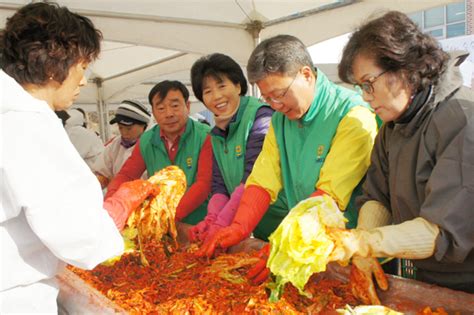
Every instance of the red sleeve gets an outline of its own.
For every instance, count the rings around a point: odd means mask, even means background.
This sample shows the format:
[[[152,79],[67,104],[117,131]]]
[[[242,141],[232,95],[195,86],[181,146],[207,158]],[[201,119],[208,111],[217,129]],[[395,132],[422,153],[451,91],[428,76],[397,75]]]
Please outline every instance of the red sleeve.
[[[313,192],[310,196],[311,197],[315,197],[325,195],[330,195],[328,194],[324,191],[320,189],[317,189],[317,190]]]
[[[176,212],[176,218],[184,218],[192,212],[207,199],[211,189],[212,167],[212,147],[210,137],[208,134],[203,145],[199,156],[196,180],[190,187],[184,195],[178,205]]]
[[[146,165],[141,154],[139,143],[139,139],[134,147],[131,155],[124,164],[117,175],[113,178],[107,187],[107,192],[104,199],[111,197],[118,189],[122,183],[140,178],[143,173],[146,169]]]

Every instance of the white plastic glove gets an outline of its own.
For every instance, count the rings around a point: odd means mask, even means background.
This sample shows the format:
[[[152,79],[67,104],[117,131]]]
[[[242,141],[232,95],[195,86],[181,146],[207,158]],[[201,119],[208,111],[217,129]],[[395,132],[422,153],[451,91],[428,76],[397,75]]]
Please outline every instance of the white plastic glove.
[[[393,257],[411,259],[423,259],[433,255],[435,248],[435,242],[440,230],[437,225],[433,224],[422,218],[420,217],[396,225],[392,225],[375,228],[367,231],[359,229],[349,230],[334,230],[329,233],[336,245],[330,257],[330,261],[337,261],[343,263],[347,263],[352,256],[356,254],[363,257]]]
[[[357,229],[361,229],[368,230],[374,228],[391,224],[392,218],[390,211],[380,202],[375,200],[370,200],[363,204],[359,212],[358,220]]]

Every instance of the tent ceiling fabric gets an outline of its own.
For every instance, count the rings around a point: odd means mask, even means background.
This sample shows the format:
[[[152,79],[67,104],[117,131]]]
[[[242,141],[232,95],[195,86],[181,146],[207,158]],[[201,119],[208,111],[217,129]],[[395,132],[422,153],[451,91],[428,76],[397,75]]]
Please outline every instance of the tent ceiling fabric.
[[[412,12],[445,4],[456,0],[358,0],[323,1],[305,0],[186,0],[117,0],[111,1],[89,0],[59,0],[58,3],[91,18],[95,24],[104,34],[103,50],[100,58],[91,67],[92,73],[89,79],[90,84],[81,91],[78,104],[97,104],[98,95],[102,95],[102,99],[105,104],[116,104],[125,98],[136,98],[146,102],[148,93],[153,84],[165,79],[173,79],[183,81],[192,92],[190,86],[189,70],[193,62],[202,55],[214,52],[221,52],[231,56],[244,66],[257,41],[256,36],[261,40],[277,34],[290,34],[299,37],[308,46],[351,31],[372,13],[393,9]],[[0,2],[0,18],[4,26],[7,17],[13,14],[14,10],[30,1],[7,0]],[[202,105],[195,105],[193,112],[203,109]],[[102,87],[99,94],[95,82],[100,82]]]

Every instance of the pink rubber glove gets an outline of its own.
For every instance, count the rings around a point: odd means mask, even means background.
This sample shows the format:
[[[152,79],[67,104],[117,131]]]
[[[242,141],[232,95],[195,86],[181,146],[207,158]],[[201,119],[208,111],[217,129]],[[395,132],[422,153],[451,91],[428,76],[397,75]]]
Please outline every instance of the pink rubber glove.
[[[209,226],[207,234],[204,238],[209,238],[213,236],[218,230],[231,224],[236,212],[238,207],[245,188],[244,184],[240,184],[240,185],[236,187],[229,200],[218,214],[216,220]]]
[[[204,241],[205,238],[211,225],[211,224],[215,222],[217,218],[219,213],[229,200],[229,197],[223,194],[215,193],[211,198],[208,204],[208,209],[207,207],[208,212],[204,220],[200,222],[189,230],[189,235],[188,236],[191,242]]]

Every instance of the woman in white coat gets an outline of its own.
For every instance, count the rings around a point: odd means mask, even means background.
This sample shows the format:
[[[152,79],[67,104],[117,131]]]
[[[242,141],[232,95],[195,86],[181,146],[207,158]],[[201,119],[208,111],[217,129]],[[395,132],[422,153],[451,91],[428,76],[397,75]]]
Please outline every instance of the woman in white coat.
[[[148,182],[138,181],[122,186],[112,199],[103,205],[100,184],[76,151],[54,111],[67,109],[79,93],[80,87],[86,84],[84,72],[90,62],[96,58],[100,50],[101,33],[95,29],[90,20],[55,4],[33,3],[23,7],[9,19],[0,34],[1,59],[0,84],[1,126],[0,147],[2,151],[0,162],[1,185],[0,222],[1,271],[0,280],[0,313],[57,313],[56,297],[59,292],[53,278],[65,262],[82,268],[91,268],[109,257],[120,254],[123,249],[123,242],[119,232],[131,211],[155,190]]]

